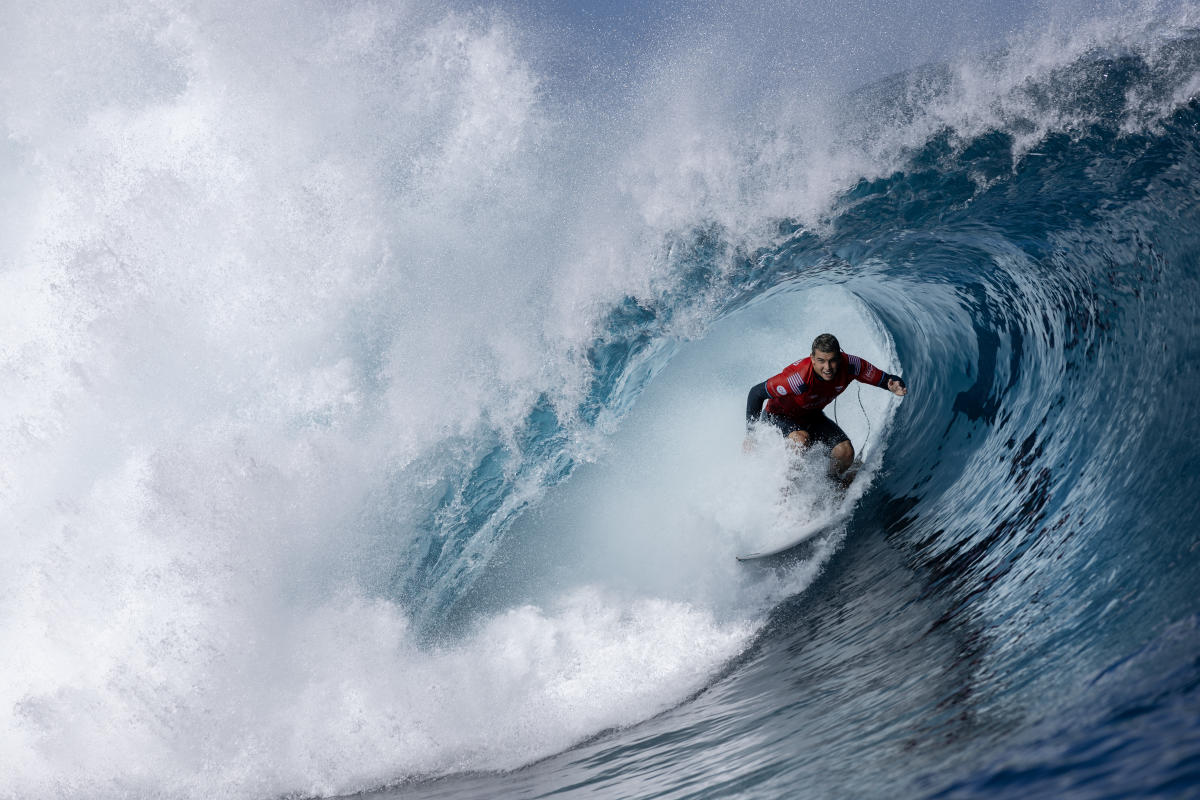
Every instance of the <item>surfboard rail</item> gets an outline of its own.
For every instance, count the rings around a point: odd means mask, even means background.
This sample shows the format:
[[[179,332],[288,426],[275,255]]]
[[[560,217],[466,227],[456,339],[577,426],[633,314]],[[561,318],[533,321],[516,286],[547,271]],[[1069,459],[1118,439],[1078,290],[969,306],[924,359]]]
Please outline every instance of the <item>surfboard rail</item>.
[[[740,562],[747,562],[761,560],[781,556],[798,547],[820,534],[833,528],[847,520],[853,512],[853,504],[847,504],[831,516],[802,526],[788,542],[782,545],[766,550],[736,555],[736,559]]]

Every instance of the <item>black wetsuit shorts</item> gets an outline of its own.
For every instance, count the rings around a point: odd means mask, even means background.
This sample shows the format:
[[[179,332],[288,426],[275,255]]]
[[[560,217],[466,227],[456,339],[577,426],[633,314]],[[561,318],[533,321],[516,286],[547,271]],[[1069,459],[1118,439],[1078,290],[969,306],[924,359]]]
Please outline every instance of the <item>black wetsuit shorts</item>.
[[[844,441],[849,441],[849,438],[838,425],[821,411],[814,411],[803,415],[795,417],[766,413],[761,414],[762,420],[780,429],[785,436],[795,431],[806,431],[810,437],[810,444],[823,444],[831,449]]]

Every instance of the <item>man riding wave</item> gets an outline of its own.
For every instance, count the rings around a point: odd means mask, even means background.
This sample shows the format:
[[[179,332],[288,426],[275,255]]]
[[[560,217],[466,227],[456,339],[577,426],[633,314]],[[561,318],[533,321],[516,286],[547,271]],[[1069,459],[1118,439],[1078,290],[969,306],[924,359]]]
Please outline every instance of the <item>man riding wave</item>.
[[[860,357],[841,351],[839,342],[832,334],[824,333],[814,339],[810,356],[785,367],[782,372],[751,388],[747,400],[746,416],[748,424],[759,419],[775,426],[800,450],[817,443],[830,447],[830,475],[844,486],[854,477],[848,472],[855,455],[853,444],[839,426],[824,414],[823,409],[855,380],[890,391],[899,397],[907,394],[906,384],[899,376],[886,373]]]

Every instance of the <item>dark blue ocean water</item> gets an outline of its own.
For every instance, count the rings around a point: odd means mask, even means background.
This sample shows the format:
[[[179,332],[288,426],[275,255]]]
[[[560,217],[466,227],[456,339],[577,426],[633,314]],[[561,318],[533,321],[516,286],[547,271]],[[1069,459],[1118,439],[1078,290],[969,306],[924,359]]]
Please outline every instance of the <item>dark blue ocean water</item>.
[[[697,692],[645,722],[598,733],[580,745],[512,772],[458,775],[404,783],[381,797],[1186,797],[1200,795],[1200,455],[1196,442],[1200,380],[1200,103],[1192,98],[1144,130],[1121,130],[1126,96],[1154,88],[1165,67],[1130,52],[1094,52],[1026,88],[1086,121],[1016,148],[1032,124],[1019,118],[965,138],[949,127],[913,146],[902,169],[848,188],[819,229],[795,228],[780,247],[744,256],[735,274],[716,276],[705,266],[722,245],[719,228],[691,241],[692,280],[654,309],[632,304],[610,315],[608,336],[593,348],[595,408],[632,403],[654,370],[639,383],[618,382],[640,363],[667,358],[654,345],[677,306],[717,282],[727,282],[724,315],[773,288],[840,284],[862,300],[891,333],[911,392],[896,414],[881,474],[862,501],[844,540],[817,580],[773,607],[753,641]],[[1198,40],[1185,36],[1173,46],[1171,69],[1195,69],[1200,60]],[[552,419],[534,414],[527,435],[546,443],[556,435]],[[491,467],[484,462],[466,491],[483,491]],[[409,590],[429,585],[430,575],[417,571]],[[870,89],[886,97],[904,80]]]

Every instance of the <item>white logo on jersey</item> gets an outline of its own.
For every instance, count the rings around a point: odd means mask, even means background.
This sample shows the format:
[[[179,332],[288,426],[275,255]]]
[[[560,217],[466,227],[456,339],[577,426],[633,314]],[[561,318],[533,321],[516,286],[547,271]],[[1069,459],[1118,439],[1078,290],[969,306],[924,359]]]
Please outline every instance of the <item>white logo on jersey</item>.
[[[788,394],[787,388],[781,384],[778,388],[778,392],[781,397]]]

